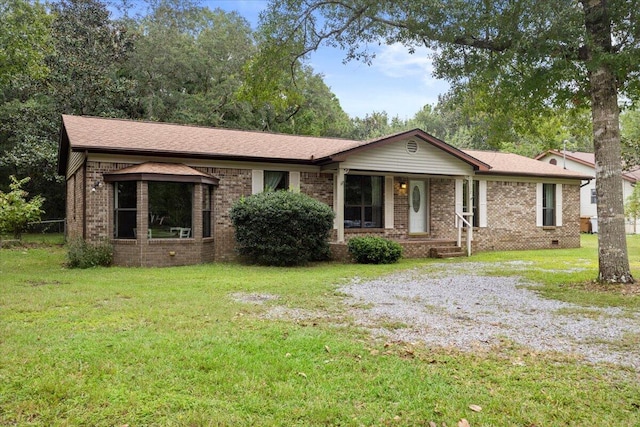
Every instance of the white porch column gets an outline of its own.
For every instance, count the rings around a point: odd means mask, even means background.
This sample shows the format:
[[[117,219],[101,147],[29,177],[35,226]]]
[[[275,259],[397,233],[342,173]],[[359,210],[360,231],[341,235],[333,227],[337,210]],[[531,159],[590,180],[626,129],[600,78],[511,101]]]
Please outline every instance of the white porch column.
[[[335,176],[334,190],[335,210],[336,215],[335,218],[334,227],[337,231],[337,242],[342,244],[345,240],[344,233],[344,216],[345,194],[344,186],[346,170],[339,167]]]
[[[464,218],[469,222],[470,226],[467,227],[467,256],[471,256],[471,242],[473,239],[473,185],[473,176],[467,176],[467,208],[471,215]],[[477,200],[475,201],[478,203],[481,201]]]

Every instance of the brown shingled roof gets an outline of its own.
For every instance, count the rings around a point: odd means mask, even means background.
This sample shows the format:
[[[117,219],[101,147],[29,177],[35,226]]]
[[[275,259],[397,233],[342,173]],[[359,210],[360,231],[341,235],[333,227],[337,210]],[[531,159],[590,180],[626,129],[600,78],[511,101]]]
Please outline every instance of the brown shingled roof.
[[[139,164],[105,174],[104,177],[107,182],[113,181],[134,180],[160,181],[169,178],[173,181],[198,182],[217,185],[220,180],[210,175],[192,168],[183,164],[150,162]]]
[[[504,175],[545,176],[586,180],[593,179],[593,176],[583,174],[565,169],[559,166],[553,165],[533,159],[515,154],[474,150],[463,150],[468,154],[490,165],[492,170],[485,172],[479,171],[478,173]]]
[[[320,164],[331,161],[338,161],[364,150],[414,137],[421,139],[473,166],[477,173],[505,175],[542,176],[578,179],[593,178],[518,155],[470,150],[460,150],[418,129],[363,142],[336,138],[326,138],[190,126],[156,122],[146,122],[118,119],[62,115],[58,172],[65,174],[69,151],[147,155],[173,157],[194,157],[214,159],[284,162],[302,164]],[[134,166],[120,173],[130,174],[147,174],[151,176],[178,175],[194,179],[193,172],[179,173],[178,168],[185,165],[146,163],[138,169]],[[112,172],[108,179],[119,180],[121,175]],[[201,179],[216,179],[208,176]]]
[[[261,132],[199,127],[164,123],[62,115],[63,125],[72,149],[82,151],[93,151],[108,152],[182,155],[194,157],[256,158],[301,161],[324,158],[336,152],[352,148],[365,143],[335,138],[321,138]]]

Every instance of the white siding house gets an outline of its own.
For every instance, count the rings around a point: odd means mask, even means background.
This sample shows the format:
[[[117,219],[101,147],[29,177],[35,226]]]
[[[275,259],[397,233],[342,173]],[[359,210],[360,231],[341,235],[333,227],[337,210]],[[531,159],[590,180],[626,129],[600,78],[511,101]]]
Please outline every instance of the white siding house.
[[[569,170],[578,172],[595,177],[595,159],[593,153],[550,150],[536,157],[536,159],[547,163],[555,164]],[[592,232],[597,232],[597,214],[596,179],[583,182],[580,193],[580,214],[581,218],[589,218],[594,227]],[[640,181],[640,167],[632,171],[623,173],[623,197],[625,202],[631,194],[637,182]],[[626,219],[626,230],[628,234],[636,233],[640,234],[640,220],[634,225],[632,220]]]

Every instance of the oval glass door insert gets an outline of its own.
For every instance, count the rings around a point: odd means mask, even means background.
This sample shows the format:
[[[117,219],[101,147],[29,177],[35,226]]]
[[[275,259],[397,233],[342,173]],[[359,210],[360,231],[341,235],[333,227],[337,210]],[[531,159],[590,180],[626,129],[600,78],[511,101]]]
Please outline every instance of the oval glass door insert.
[[[414,186],[412,193],[413,209],[415,213],[419,212],[420,208],[420,201],[421,197],[420,190],[418,186]]]

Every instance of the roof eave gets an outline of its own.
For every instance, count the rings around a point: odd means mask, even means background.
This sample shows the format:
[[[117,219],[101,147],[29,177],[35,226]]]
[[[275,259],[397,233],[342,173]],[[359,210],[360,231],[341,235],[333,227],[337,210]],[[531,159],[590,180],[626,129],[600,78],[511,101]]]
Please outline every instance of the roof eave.
[[[556,174],[534,173],[525,172],[521,173],[509,171],[500,171],[490,170],[488,171],[477,171],[476,173],[479,175],[488,175],[511,176],[516,177],[520,176],[527,177],[548,178],[559,179],[582,180],[589,181],[595,179],[594,177],[585,175],[569,175]]]
[[[69,139],[64,123],[64,119],[62,117],[61,122],[61,130],[58,142],[57,174],[62,176],[66,176],[66,170],[68,166],[68,156],[70,144]]]
[[[135,156],[154,156],[166,158],[186,158],[209,159],[232,161],[279,163],[287,164],[315,165],[316,161],[312,159],[294,159],[278,158],[258,156],[243,156],[208,153],[180,152],[157,150],[140,150],[121,148],[74,146],[73,151],[85,152],[95,154],[113,154]]]

